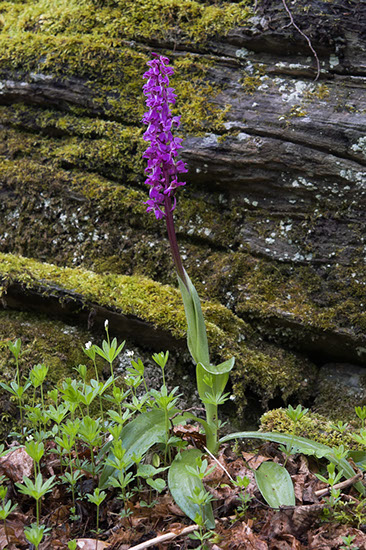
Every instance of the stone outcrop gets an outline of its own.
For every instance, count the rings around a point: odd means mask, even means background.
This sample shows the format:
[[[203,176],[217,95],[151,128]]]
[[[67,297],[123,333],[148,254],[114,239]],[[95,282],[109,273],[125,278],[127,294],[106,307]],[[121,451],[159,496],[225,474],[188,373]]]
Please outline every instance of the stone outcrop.
[[[25,274],[29,275],[34,293],[45,294],[42,284],[55,285],[53,277],[47,278],[47,261],[57,266],[92,271],[104,286],[113,276],[143,277],[174,288],[176,284],[163,224],[144,213],[145,190],[141,119],[144,109],[140,78],[152,50],[169,55],[176,71],[173,84],[178,95],[177,109],[182,113],[183,158],[189,164],[188,182],[178,199],[176,226],[185,266],[213,317],[212,322],[224,334],[225,348],[212,336],[213,355],[220,357],[235,353],[238,362],[232,380],[239,404],[262,398],[264,405],[280,399],[309,400],[314,393],[315,369],[326,363],[366,364],[366,208],[366,115],[364,103],[366,76],[365,2],[311,1],[286,2],[295,23],[305,36],[294,27],[282,1],[211,3],[207,1],[172,4],[163,0],[126,3],[121,0],[69,2],[67,9],[56,0],[52,9],[39,2],[5,3],[1,12],[0,57],[0,251],[9,259],[0,261],[4,306],[27,307]],[[162,326],[158,315],[149,319],[147,304],[135,318],[146,324],[146,335],[163,329],[175,338],[172,348],[183,340],[184,325],[174,334],[175,315]],[[98,303],[103,292],[90,296],[88,287],[77,291],[80,301],[85,293],[87,319],[91,304],[125,315],[125,303],[117,304],[111,289],[109,302]],[[64,282],[54,296],[74,290]],[[20,268],[15,253],[30,259]],[[52,305],[48,312],[60,315]],[[40,275],[37,262],[45,266]],[[78,314],[69,314],[77,323]]]

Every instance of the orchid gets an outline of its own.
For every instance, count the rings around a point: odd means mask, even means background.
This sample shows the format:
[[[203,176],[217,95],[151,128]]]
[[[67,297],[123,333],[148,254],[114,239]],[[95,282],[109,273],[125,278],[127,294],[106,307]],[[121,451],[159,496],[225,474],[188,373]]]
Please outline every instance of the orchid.
[[[181,147],[182,138],[173,137],[172,130],[179,128],[181,116],[172,116],[170,105],[174,105],[176,97],[174,89],[169,86],[169,76],[174,74],[173,68],[169,66],[169,58],[152,54],[155,58],[147,63],[150,68],[143,76],[148,81],[143,87],[143,92],[146,97],[146,104],[149,109],[144,115],[142,120],[148,127],[143,136],[144,140],[151,143],[142,156],[148,159],[148,165],[146,169],[147,177],[145,183],[151,187],[147,204],[147,211],[153,211],[157,219],[167,216],[174,210],[176,202],[175,195],[177,187],[185,185],[185,182],[178,181],[178,174],[188,171],[185,163],[181,160],[175,161],[178,151]]]
[[[196,419],[203,424],[206,434],[207,445],[210,451],[216,452],[218,447],[218,430],[219,424],[217,410],[219,405],[227,399],[223,392],[234,364],[234,357],[217,366],[211,365],[205,323],[198,294],[183,266],[176,237],[173,218],[173,211],[176,206],[175,194],[178,187],[186,184],[178,181],[178,174],[188,171],[185,163],[181,160],[176,160],[178,150],[182,148],[182,139],[174,136],[171,130],[179,128],[181,117],[172,115],[169,105],[174,105],[176,100],[174,89],[169,86],[169,77],[175,73],[167,57],[153,53],[154,58],[146,63],[150,68],[143,76],[148,82],[142,87],[146,98],[146,104],[149,109],[141,121],[149,126],[143,137],[150,145],[142,156],[149,160],[145,171],[148,175],[145,182],[150,188],[147,211],[153,211],[157,219],[165,218],[170,246],[184,305],[187,322],[187,342],[190,353],[197,366],[196,373],[198,392],[206,410],[206,422]]]

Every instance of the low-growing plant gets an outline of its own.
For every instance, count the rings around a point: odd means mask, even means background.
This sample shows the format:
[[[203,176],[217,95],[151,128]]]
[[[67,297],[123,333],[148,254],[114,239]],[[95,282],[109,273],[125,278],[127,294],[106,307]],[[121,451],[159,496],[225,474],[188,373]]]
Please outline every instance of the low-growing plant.
[[[44,396],[44,386],[48,369],[44,364],[35,364],[26,380],[20,374],[21,343],[19,339],[8,345],[16,361],[16,377],[10,384],[0,383],[18,402],[21,422],[19,440],[34,463],[34,481],[25,475],[22,483],[16,483],[17,491],[36,500],[36,523],[25,529],[26,539],[37,548],[47,532],[46,526],[40,524],[40,510],[42,498],[55,488],[56,483],[63,484],[71,494],[72,503],[70,521],[76,520],[78,500],[96,505],[96,532],[99,537],[101,508],[114,490],[122,502],[120,516],[127,519],[131,514],[130,502],[137,493],[141,506],[149,507],[154,500],[167,486],[176,502],[186,515],[199,526],[191,536],[204,549],[212,537],[215,521],[211,503],[213,498],[204,485],[204,478],[213,471],[205,457],[206,453],[215,459],[220,445],[228,441],[244,439],[268,440],[279,444],[286,457],[283,465],[270,461],[263,462],[255,472],[256,485],[270,507],[295,506],[295,495],[291,478],[285,467],[289,456],[298,453],[328,459],[326,475],[319,474],[318,478],[330,486],[329,506],[334,508],[339,498],[339,491],[335,486],[342,476],[351,478],[355,472],[347,460],[348,450],[341,446],[336,449],[296,435],[296,426],[309,409],[289,406],[286,413],[293,423],[293,429],[287,434],[254,431],[238,432],[220,438],[218,409],[230,396],[225,390],[235,359],[230,358],[216,366],[211,363],[205,322],[198,294],[183,266],[174,227],[173,213],[176,203],[175,191],[185,183],[178,181],[178,175],[187,171],[185,163],[176,159],[182,138],[173,137],[173,130],[179,127],[181,117],[172,115],[170,105],[175,104],[175,95],[169,85],[169,76],[174,73],[166,57],[155,54],[144,77],[147,81],[144,88],[148,110],[142,121],[149,126],[143,138],[151,143],[144,154],[148,161],[146,183],[151,187],[146,209],[153,212],[158,220],[165,219],[172,254],[187,320],[187,344],[196,368],[196,379],[198,394],[204,406],[205,419],[179,409],[179,387],[168,388],[166,373],[169,357],[168,352],[155,353],[152,358],[161,371],[162,384],[160,389],[148,387],[143,361],[132,359],[122,378],[115,377],[114,363],[123,351],[125,342],[119,344],[116,338],[110,339],[108,320],[104,325],[106,337],[99,346],[88,341],[83,349],[92,366],[95,378],[90,377],[87,365],[76,366],[77,378],[67,378]],[[174,425],[193,421],[200,424],[206,436],[206,445],[203,449],[193,448],[174,433]],[[251,498],[248,492],[249,478],[238,476],[236,480],[229,478],[233,486],[239,488],[239,514],[245,514]],[[42,461],[51,452],[59,458],[59,471],[47,479],[43,477]],[[354,437],[357,442],[366,445],[366,408],[357,407],[355,412],[361,420],[361,430]],[[14,507],[5,500],[6,490],[0,488],[0,517],[4,522]],[[97,356],[109,364],[110,376],[105,382],[101,381],[98,371]],[[24,395],[33,387],[32,405],[24,404]],[[156,450],[150,463],[147,458],[151,448]],[[356,488],[364,494],[364,486],[356,482]],[[338,429],[342,434],[346,425],[338,423]],[[76,546],[73,540],[68,543],[70,550]],[[40,403],[35,402],[39,390]]]

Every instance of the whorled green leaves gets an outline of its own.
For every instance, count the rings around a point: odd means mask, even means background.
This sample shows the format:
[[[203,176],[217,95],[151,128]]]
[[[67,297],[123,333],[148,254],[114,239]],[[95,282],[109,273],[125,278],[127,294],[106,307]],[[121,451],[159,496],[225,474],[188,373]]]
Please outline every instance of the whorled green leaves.
[[[159,409],[150,411],[139,415],[125,426],[122,431],[120,437],[122,441],[122,445],[126,452],[124,457],[126,461],[134,455],[139,456],[144,456],[149,449],[155,444],[163,440],[166,432],[164,411]],[[115,469],[111,466],[105,466],[101,474],[99,482],[99,486],[102,490],[107,487],[109,478],[114,475]],[[109,452],[110,444],[103,448],[103,454]]]

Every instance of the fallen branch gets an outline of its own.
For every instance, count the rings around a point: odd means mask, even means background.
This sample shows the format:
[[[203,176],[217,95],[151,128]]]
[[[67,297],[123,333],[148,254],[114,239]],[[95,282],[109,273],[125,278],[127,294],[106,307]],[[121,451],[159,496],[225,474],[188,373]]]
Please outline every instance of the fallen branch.
[[[161,535],[137,545],[129,548],[129,550],[143,550],[152,546],[168,541],[172,540],[177,537],[188,534],[194,531],[200,527],[197,525],[191,525],[184,528],[178,532],[172,532]]]
[[[336,489],[343,489],[354,484],[355,483],[361,480],[363,476],[361,475],[363,474],[359,473],[354,476],[344,481],[334,485],[333,488]],[[331,488],[329,487],[327,488],[315,491],[315,495],[319,497],[323,496],[329,492]]]

